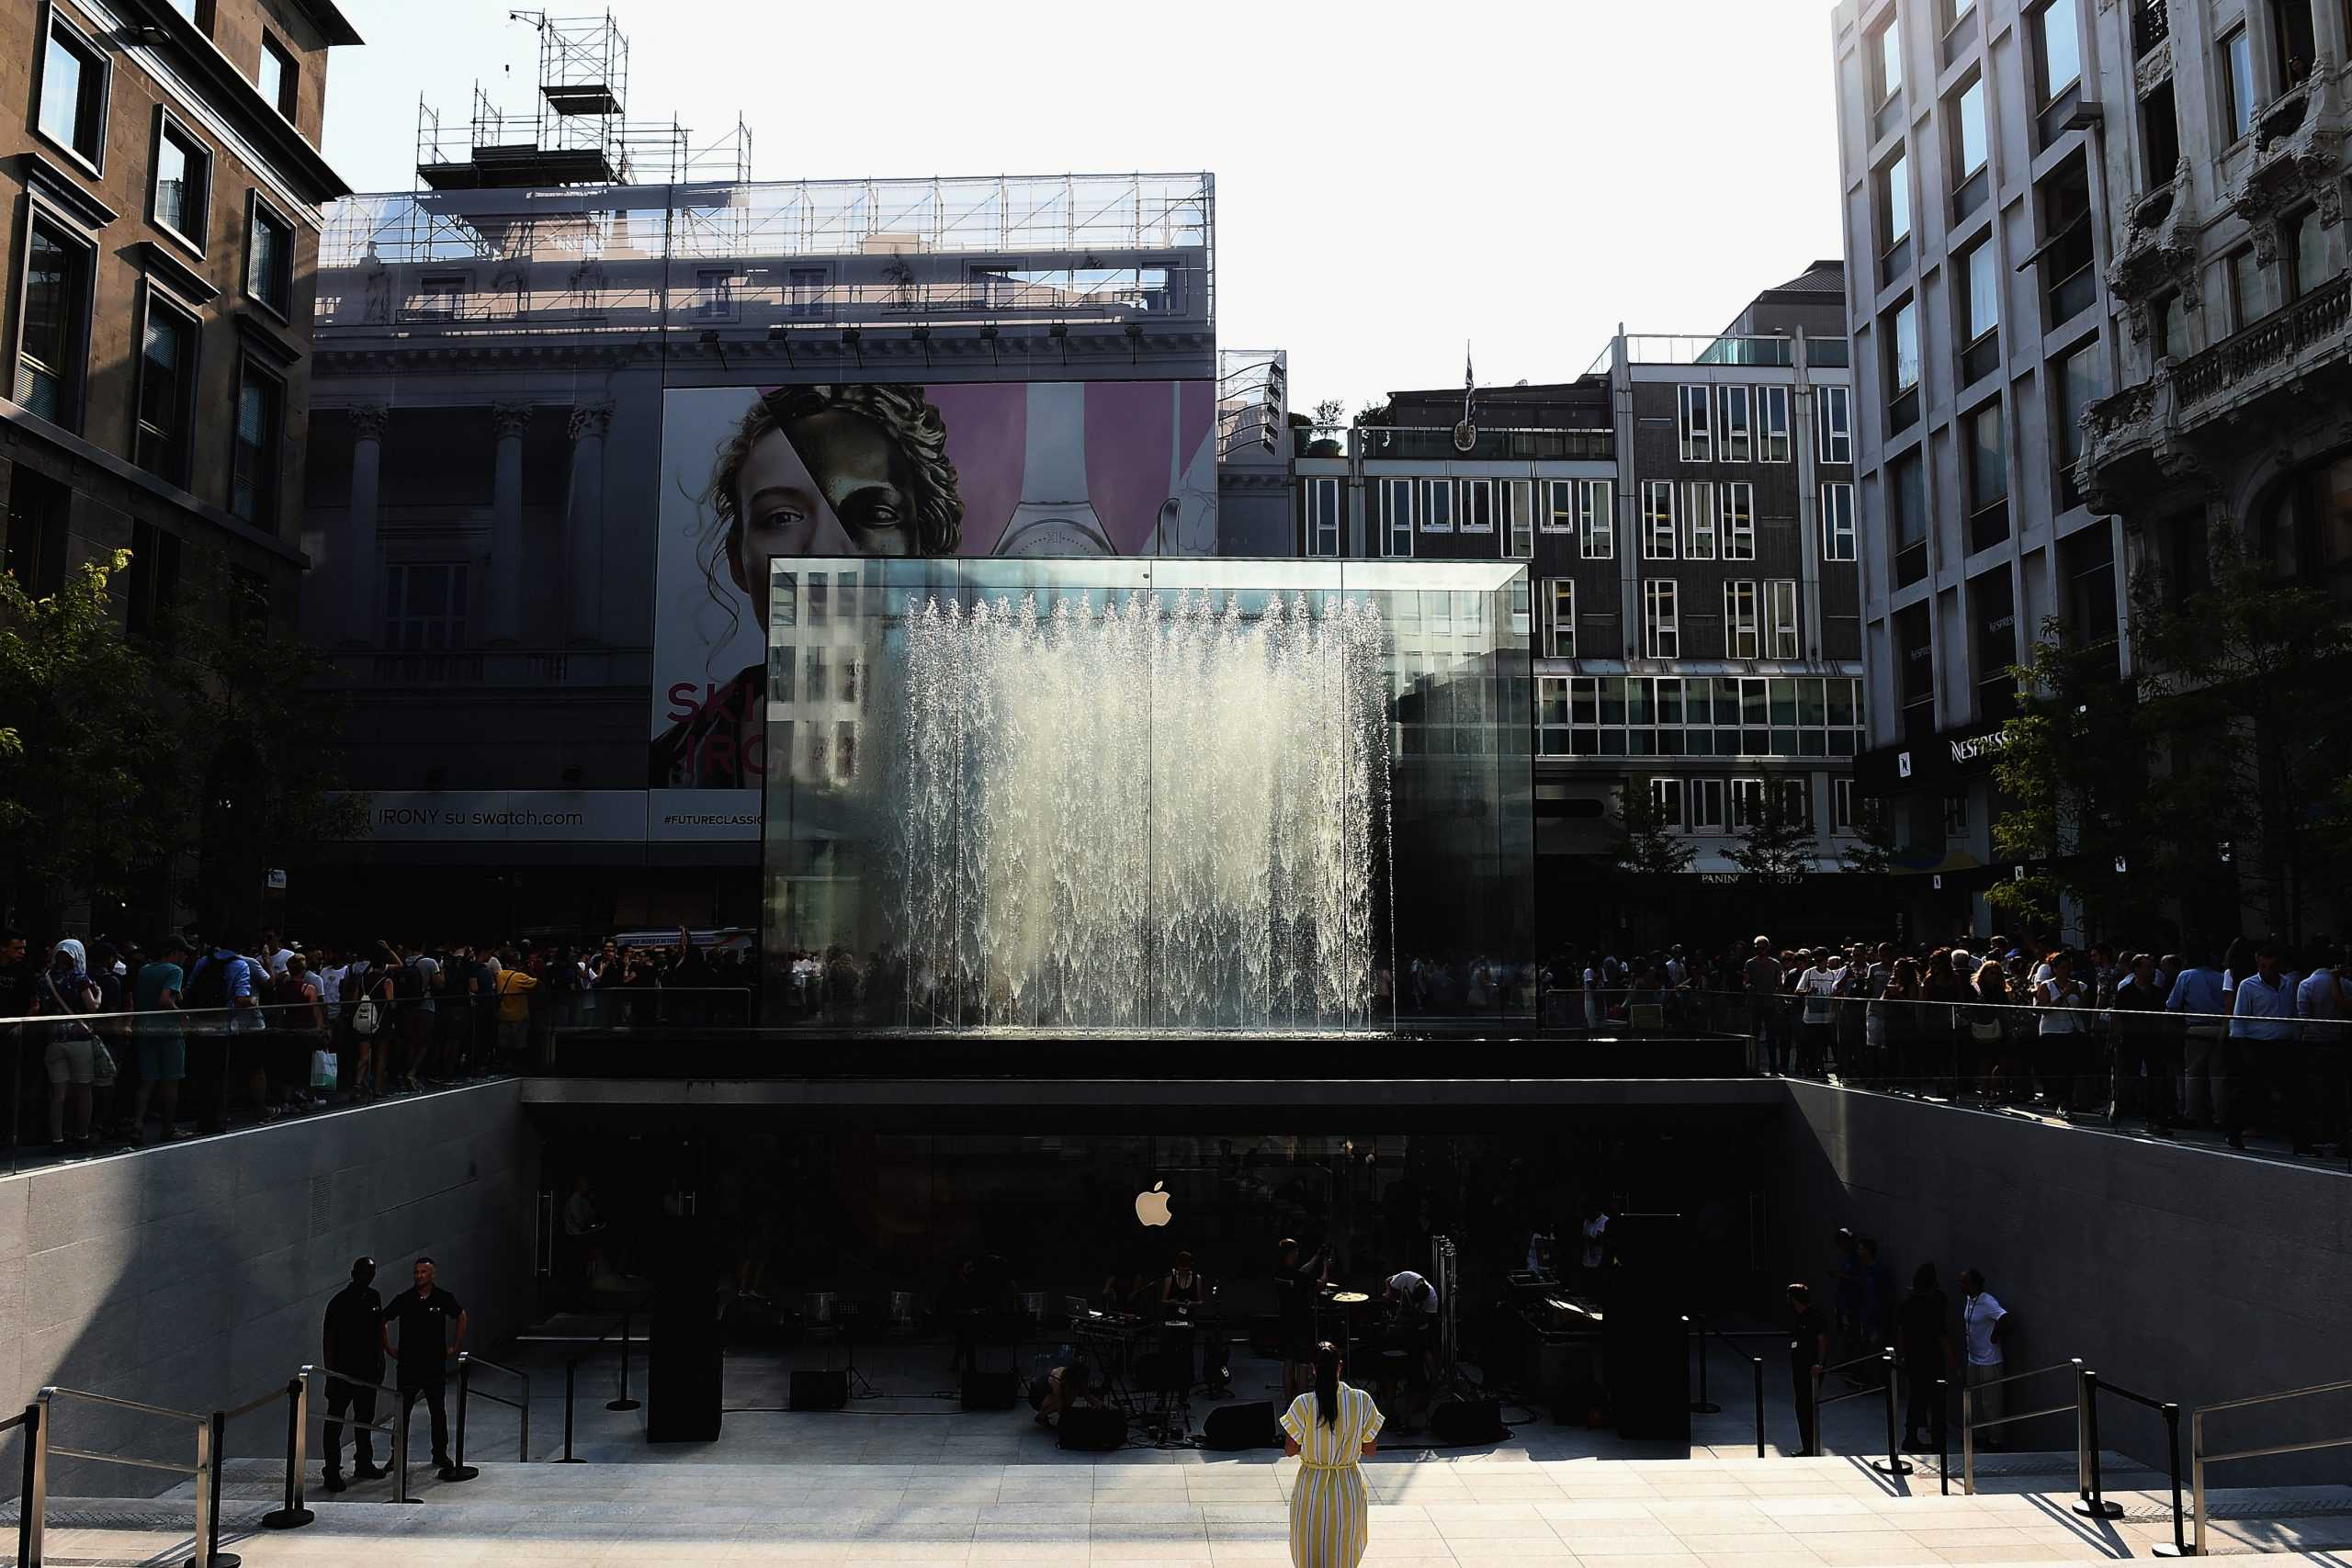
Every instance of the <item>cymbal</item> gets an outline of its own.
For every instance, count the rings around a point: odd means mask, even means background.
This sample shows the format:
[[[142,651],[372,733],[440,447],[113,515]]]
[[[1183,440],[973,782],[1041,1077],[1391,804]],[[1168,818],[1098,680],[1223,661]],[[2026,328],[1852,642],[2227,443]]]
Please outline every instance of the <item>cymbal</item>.
[[[1350,1305],[1366,1303],[1371,1299],[1366,1292],[1349,1291],[1342,1291],[1334,1293],[1331,1299],[1335,1303]]]

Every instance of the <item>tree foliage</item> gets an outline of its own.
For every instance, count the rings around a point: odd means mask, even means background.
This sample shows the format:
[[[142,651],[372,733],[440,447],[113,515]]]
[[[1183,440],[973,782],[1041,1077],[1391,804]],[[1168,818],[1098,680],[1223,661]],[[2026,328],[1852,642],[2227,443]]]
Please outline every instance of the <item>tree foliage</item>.
[[[1610,826],[1610,845],[1613,865],[1620,874],[1632,877],[1672,876],[1688,871],[1696,860],[1696,848],[1664,811],[1648,782],[1636,780],[1621,787]]]
[[[1782,779],[1768,776],[1763,782],[1760,798],[1749,807],[1737,846],[1726,855],[1755,886],[1762,889],[1785,889],[1795,886],[1815,868],[1813,829],[1800,817],[1789,811],[1783,799]]]
[[[1842,870],[1854,874],[1883,874],[1893,870],[1900,846],[1892,814],[1884,798],[1866,797],[1858,801],[1853,829],[1854,840],[1840,849],[1838,858]]]

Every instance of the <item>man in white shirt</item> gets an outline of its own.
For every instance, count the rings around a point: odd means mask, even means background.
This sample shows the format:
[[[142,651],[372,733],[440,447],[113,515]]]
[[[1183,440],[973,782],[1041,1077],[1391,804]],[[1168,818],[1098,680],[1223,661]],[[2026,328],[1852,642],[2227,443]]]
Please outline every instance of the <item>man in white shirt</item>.
[[[1846,979],[1844,954],[1823,949],[1815,952],[1812,964],[1799,976],[1795,988],[1803,999],[1800,1025],[1802,1046],[1797,1071],[1802,1077],[1821,1077],[1829,1043],[1833,1037],[1835,1019],[1833,998],[1838,993]]]
[[[1998,1419],[2004,1413],[2005,1386],[1996,1381],[2006,1375],[2003,1345],[2013,1325],[2010,1314],[1987,1289],[1982,1273],[1971,1268],[1959,1276],[1964,1295],[1962,1312],[1966,1359],[1965,1380],[1973,1393],[1971,1416],[1975,1423]],[[1977,1446],[1996,1450],[2003,1445],[2005,1427],[1988,1427]]]

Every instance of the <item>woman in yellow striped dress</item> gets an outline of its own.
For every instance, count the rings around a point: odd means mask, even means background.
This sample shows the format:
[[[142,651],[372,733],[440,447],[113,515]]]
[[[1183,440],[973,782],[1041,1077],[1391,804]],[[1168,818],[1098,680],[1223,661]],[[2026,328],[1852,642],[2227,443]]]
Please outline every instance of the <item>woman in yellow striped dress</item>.
[[[1315,1348],[1315,1389],[1295,1398],[1282,1418],[1286,1455],[1301,1459],[1290,1503],[1290,1552],[1295,1568],[1357,1568],[1368,1541],[1368,1497],[1358,1462],[1373,1455],[1385,1419],[1370,1393],[1340,1382],[1340,1356],[1336,1345],[1325,1341]]]

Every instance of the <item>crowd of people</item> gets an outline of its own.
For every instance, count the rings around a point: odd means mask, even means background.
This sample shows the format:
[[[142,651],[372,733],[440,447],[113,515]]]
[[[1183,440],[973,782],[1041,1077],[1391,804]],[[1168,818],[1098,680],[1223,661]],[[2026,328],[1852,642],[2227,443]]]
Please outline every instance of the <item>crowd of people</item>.
[[[2296,950],[2276,940],[2165,953],[2095,944],[2086,948],[1999,936],[1923,947],[1886,942],[1786,949],[1759,935],[1747,946],[1693,955],[1679,946],[1623,960],[1609,953],[1566,955],[1553,976],[1577,975],[1587,1028],[1622,1020],[1635,1026],[1704,1028],[1749,1038],[1757,1071],[1882,1087],[2143,1123],[2158,1135],[2190,1126],[2214,1129],[2241,1149],[2249,1132],[2267,1132],[2306,1155],[2346,1138],[2352,1053],[2352,953],[2324,942]]]
[[[9,1051],[8,1114],[0,1135],[64,1155],[219,1131],[233,1119],[272,1121],[328,1106],[479,1078],[536,1060],[558,1026],[747,1021],[757,959],[749,947],[699,943],[684,929],[671,943],[389,941],[309,946],[267,929],[254,936],[58,939],[36,958],[21,931],[0,931],[0,1043]]]

